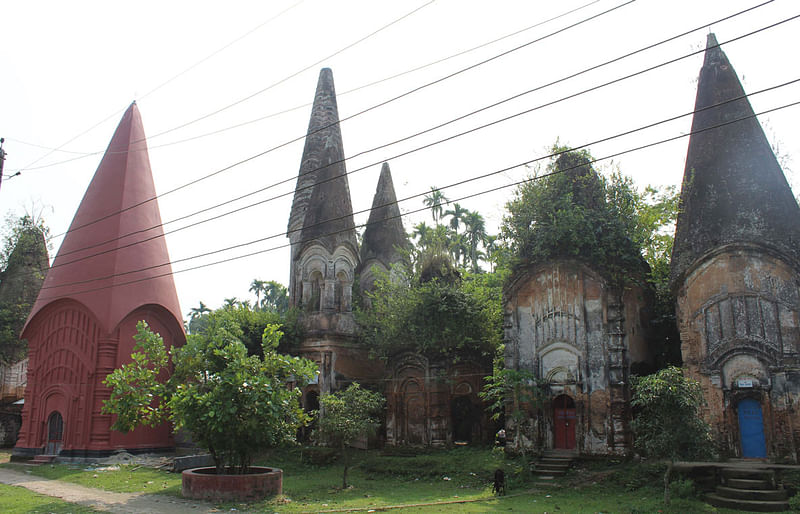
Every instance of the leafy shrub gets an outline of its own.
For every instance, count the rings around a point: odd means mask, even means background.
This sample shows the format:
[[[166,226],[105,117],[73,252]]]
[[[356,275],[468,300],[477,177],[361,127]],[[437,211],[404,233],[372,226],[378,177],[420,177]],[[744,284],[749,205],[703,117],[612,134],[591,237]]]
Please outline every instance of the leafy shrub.
[[[682,480],[677,480],[670,483],[670,490],[672,495],[678,498],[690,498],[694,496],[695,488],[694,482],[690,479],[680,479]]]

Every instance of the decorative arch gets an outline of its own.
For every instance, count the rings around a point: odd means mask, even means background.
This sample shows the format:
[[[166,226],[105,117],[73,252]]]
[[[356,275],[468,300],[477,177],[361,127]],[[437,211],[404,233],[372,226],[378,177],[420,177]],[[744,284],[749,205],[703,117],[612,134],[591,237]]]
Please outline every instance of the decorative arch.
[[[570,344],[562,342],[553,342],[540,350],[538,354],[539,368],[539,376],[543,378],[548,384],[570,384],[580,382],[580,375],[581,355],[575,347]]]

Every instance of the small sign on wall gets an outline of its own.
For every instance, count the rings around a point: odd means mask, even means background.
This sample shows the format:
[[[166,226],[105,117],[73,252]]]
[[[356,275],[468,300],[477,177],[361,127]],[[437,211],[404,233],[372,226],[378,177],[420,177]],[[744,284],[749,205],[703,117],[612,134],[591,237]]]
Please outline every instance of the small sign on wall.
[[[737,384],[739,388],[753,388],[753,379],[751,378],[741,378],[737,380]]]

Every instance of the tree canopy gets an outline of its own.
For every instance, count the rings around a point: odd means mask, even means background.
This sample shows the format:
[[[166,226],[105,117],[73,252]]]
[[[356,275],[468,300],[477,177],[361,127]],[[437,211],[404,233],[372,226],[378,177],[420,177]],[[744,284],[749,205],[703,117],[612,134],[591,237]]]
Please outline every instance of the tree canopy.
[[[502,338],[501,285],[494,275],[468,274],[461,280],[448,280],[439,276],[423,281],[406,267],[376,281],[374,290],[370,293],[371,307],[355,314],[361,328],[361,339],[375,355],[384,359],[403,351],[418,352],[432,359],[445,359],[455,362],[462,360],[476,360],[490,363]]]
[[[49,267],[48,256],[48,248],[46,240],[49,231],[42,218],[36,219],[28,214],[20,217],[7,216],[2,249],[0,249],[0,364],[11,364],[25,357],[27,347],[24,341],[19,340],[21,331],[37,297]]]
[[[154,334],[143,320],[137,324],[136,344],[131,362],[110,373],[104,383],[113,390],[110,397],[104,404],[103,412],[117,415],[112,429],[128,432],[140,425],[152,426],[168,418],[173,422],[176,430],[186,429],[195,442],[207,448],[213,456],[218,473],[246,473],[255,452],[293,441],[298,428],[308,420],[299,405],[300,389],[314,377],[317,366],[305,359],[278,354],[276,350],[282,334],[276,325],[268,325],[263,332],[263,357],[249,355],[241,340],[241,328],[229,317],[219,316],[211,319],[205,332],[199,335],[190,335],[185,346],[170,351],[173,373],[168,379],[168,359],[163,340],[158,334]],[[290,381],[301,387],[287,387]]]
[[[518,186],[514,197],[507,205],[508,214],[503,220],[502,235],[510,245],[517,266],[559,258],[573,258],[586,262],[612,282],[621,283],[633,279],[644,280],[645,270],[640,243],[636,237],[636,219],[629,214],[637,203],[630,182],[615,174],[608,180],[596,172],[592,164],[594,159],[587,150],[570,151],[562,147],[554,146],[552,150],[554,157],[547,166],[545,173]]]

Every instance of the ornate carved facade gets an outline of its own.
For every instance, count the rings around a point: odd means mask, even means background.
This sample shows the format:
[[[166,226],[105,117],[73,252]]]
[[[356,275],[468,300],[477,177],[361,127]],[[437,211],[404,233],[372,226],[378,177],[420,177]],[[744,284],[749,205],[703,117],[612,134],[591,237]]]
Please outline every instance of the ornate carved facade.
[[[686,164],[672,263],[672,282],[677,298],[677,313],[685,373],[701,382],[707,404],[703,412],[722,451],[731,456],[785,458],[796,462],[800,420],[795,406],[800,397],[800,227],[800,210],[729,60],[710,33],[698,85],[696,107]]]
[[[573,449],[582,454],[625,454],[631,446],[629,398],[630,394],[629,379],[631,364],[651,363],[653,356],[647,340],[648,313],[647,292],[639,287],[616,289],[589,267],[576,261],[565,260],[531,265],[513,276],[504,296],[505,366],[510,369],[520,369],[532,372],[545,386],[548,398],[540,409],[530,408],[526,426],[517,427],[507,420],[508,438],[512,439],[514,431],[521,430],[524,443],[535,448]]]
[[[408,247],[388,163],[383,165],[360,249],[356,238],[332,73],[327,67],[320,74],[287,231],[292,247],[290,304],[301,309],[306,335],[297,352],[318,364],[320,371],[317,383],[307,386],[302,402],[307,410],[316,409],[320,395],[341,390],[355,381],[387,395],[386,440],[389,444],[442,445],[458,440],[485,440],[485,417],[477,412],[480,378],[491,372],[466,366],[448,366],[428,362],[423,356],[404,354],[391,358],[388,364],[369,358],[368,348],[356,343],[357,329],[353,316],[354,284],[359,283],[357,294],[368,305],[367,291],[371,290],[377,277],[403,259],[402,249]]]

